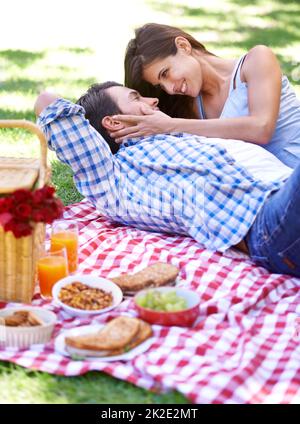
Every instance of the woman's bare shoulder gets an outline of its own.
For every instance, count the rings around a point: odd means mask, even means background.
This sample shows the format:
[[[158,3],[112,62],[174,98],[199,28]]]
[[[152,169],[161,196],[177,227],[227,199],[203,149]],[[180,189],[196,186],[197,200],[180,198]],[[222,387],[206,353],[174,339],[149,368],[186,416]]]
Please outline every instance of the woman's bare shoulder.
[[[277,58],[272,49],[265,45],[256,45],[248,51],[241,72],[242,81],[243,80],[247,81],[252,75],[254,75],[257,73],[267,73],[270,71],[280,68]]]
[[[257,61],[259,61],[266,62],[275,58],[277,58],[272,50],[272,49],[265,45],[256,45],[250,49],[246,55],[245,64],[248,63],[248,64],[255,63],[257,66]]]

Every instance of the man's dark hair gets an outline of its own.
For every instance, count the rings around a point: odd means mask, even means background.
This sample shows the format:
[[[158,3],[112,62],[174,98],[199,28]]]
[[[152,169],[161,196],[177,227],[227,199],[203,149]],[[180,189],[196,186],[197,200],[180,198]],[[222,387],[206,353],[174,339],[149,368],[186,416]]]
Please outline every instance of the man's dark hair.
[[[102,120],[105,116],[109,116],[122,113],[116,103],[109,94],[107,90],[108,88],[116,86],[123,86],[117,82],[109,81],[101,84],[94,84],[89,88],[87,92],[78,99],[76,103],[83,107],[85,110],[85,116],[89,121],[92,126],[100,133],[107,142],[110,148],[112,153],[114,154],[119,150],[119,146],[109,134],[102,124]]]

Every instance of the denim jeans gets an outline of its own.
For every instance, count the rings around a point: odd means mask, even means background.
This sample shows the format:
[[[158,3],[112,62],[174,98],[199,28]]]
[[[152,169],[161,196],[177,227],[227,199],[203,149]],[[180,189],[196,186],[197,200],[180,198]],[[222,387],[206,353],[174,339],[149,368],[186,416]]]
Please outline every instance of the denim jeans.
[[[279,190],[271,194],[258,214],[246,238],[250,256],[253,261],[274,273],[282,273],[300,277],[300,165],[298,165],[289,178]]]

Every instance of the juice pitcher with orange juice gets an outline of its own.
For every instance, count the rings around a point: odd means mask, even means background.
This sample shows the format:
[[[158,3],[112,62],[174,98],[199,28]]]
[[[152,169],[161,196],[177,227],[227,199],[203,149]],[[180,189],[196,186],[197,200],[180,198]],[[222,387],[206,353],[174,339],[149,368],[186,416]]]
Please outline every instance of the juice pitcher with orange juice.
[[[51,241],[51,251],[54,251],[63,247],[65,247],[67,252],[68,264],[69,273],[72,273],[76,271],[78,266],[78,225],[75,221],[61,220],[57,220],[52,224]]]

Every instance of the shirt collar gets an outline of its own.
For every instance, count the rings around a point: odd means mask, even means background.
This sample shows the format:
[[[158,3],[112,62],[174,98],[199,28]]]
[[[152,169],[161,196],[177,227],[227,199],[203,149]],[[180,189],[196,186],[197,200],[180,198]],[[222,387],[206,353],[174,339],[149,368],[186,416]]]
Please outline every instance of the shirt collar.
[[[141,136],[143,137],[131,138],[125,139],[122,143],[120,147],[127,147],[138,144],[143,141],[147,139],[149,139],[149,137]]]
[[[159,139],[164,138],[168,136],[178,137],[179,138],[183,137],[184,133],[180,132],[175,132],[171,133],[167,133],[155,135],[143,136],[135,138],[129,138],[123,141],[120,147],[128,147],[134,145],[140,144],[142,142],[148,142],[155,141]]]

